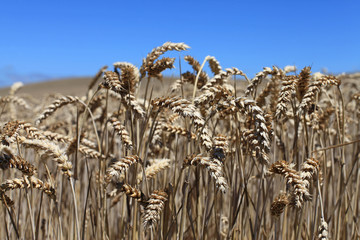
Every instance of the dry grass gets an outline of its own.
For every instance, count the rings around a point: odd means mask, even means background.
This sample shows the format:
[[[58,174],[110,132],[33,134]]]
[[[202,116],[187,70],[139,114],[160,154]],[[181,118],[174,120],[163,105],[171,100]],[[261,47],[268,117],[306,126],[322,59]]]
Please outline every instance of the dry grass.
[[[265,68],[251,80],[238,68],[222,68],[216,57],[206,57],[212,72],[206,73],[198,60],[187,54],[182,64],[189,64],[193,71],[178,74],[179,78],[162,82],[162,71],[176,67],[175,58],[161,57],[168,51],[186,51],[189,47],[182,43],[166,43],[147,54],[140,69],[128,62],[116,62],[112,71],[104,67],[83,84],[80,94],[43,94],[40,100],[36,94],[21,94],[21,84],[16,84],[0,97],[1,116],[0,175],[0,200],[2,205],[0,213],[0,239],[274,239],[355,239],[360,237],[360,162],[359,118],[360,92],[356,83],[357,74],[336,76],[312,74],[309,66],[297,72],[293,66]],[[247,81],[231,81],[235,75],[239,75]]]

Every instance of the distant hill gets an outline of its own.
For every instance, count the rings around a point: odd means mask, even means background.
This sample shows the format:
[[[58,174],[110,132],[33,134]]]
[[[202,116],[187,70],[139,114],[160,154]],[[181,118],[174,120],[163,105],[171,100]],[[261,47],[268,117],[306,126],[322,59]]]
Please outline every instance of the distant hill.
[[[82,95],[86,93],[87,87],[90,82],[92,78],[90,77],[80,77],[78,78],[68,78],[56,80],[47,81],[43,82],[27,84],[20,90],[20,94],[21,93],[29,94],[33,96],[42,96],[47,94],[56,93],[60,93],[66,95]],[[0,96],[8,95],[9,87],[0,89]]]

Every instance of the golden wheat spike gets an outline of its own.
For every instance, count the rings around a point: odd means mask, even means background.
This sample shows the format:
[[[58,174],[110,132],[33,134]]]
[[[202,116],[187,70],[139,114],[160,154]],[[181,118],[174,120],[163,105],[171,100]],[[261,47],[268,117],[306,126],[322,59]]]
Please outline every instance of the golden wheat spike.
[[[334,76],[324,76],[320,78],[311,83],[308,88],[302,99],[301,103],[299,105],[297,113],[299,115],[301,114],[313,104],[315,100],[316,94],[321,91],[321,87],[330,86],[339,86],[341,82],[340,81],[339,79]]]
[[[137,117],[142,118],[145,116],[145,111],[143,107],[140,104],[134,95],[128,94],[126,94],[121,100],[122,104],[130,111],[137,116]]]
[[[163,54],[168,51],[173,51],[171,50],[180,51],[186,50],[191,47],[183,43],[178,43],[166,42],[161,46],[153,49],[147,56],[143,61],[142,65],[140,68],[140,73],[141,75],[140,79],[142,79],[153,65],[156,59],[157,59]]]
[[[264,67],[262,71],[256,74],[254,78],[250,81],[250,83],[247,87],[246,91],[245,92],[245,96],[249,96],[251,94],[256,91],[257,87],[268,75],[272,75],[277,77],[280,78],[285,74],[283,70],[273,66],[273,69],[272,69],[268,67]]]
[[[272,216],[278,217],[283,213],[286,207],[289,203],[288,196],[288,194],[284,193],[280,193],[275,199],[272,203],[270,208],[270,212]]]
[[[109,71],[105,71],[104,74],[103,79],[104,77],[104,82],[103,82],[98,86],[101,88],[109,89],[118,94],[121,96],[127,94],[128,92],[123,86],[120,80],[119,75],[117,72]]]
[[[166,192],[159,190],[155,190],[150,196],[145,207],[143,217],[143,224],[145,229],[154,227],[155,223],[160,219],[160,215],[164,207],[165,203],[167,200],[168,196]]]
[[[157,98],[151,101],[153,106],[168,108],[172,110],[173,112],[177,113],[183,117],[188,117],[192,119],[197,130],[200,134],[200,139],[202,143],[208,151],[212,149],[212,142],[210,137],[210,133],[208,129],[205,124],[205,120],[202,117],[198,109],[189,101],[185,99],[178,97],[165,97],[161,98]]]
[[[218,103],[220,100],[225,99],[226,99],[232,96],[232,90],[230,90],[225,86],[215,85],[217,86],[210,87],[204,91],[201,95],[195,98],[194,101],[195,106],[203,106],[206,104],[210,103],[210,105],[214,105]]]
[[[328,240],[329,235],[328,230],[328,225],[324,218],[321,218],[320,225],[318,229],[318,238],[316,239],[321,240]]]
[[[25,109],[31,109],[31,108],[23,98],[16,96],[8,96],[4,97],[0,97],[0,103],[5,103],[3,104],[12,103],[19,105],[19,106],[24,108]]]
[[[306,182],[300,175],[300,173],[293,169],[293,165],[288,163],[289,162],[279,160],[270,166],[269,171],[270,173],[283,175],[286,179],[288,184],[292,185],[294,189],[291,193],[290,198],[289,196],[290,205],[300,208],[303,206],[304,201],[308,201],[311,200],[311,196]]]
[[[279,119],[280,117],[286,113],[287,109],[287,104],[291,101],[292,95],[296,94],[296,89],[298,78],[297,76],[287,76],[283,79],[282,83],[282,87],[280,92],[280,96],[277,103],[275,117]]]
[[[214,75],[215,75],[219,74],[222,70],[222,68],[218,60],[213,56],[208,56],[208,60],[209,66]]]
[[[114,117],[111,117],[109,120],[109,122],[113,128],[114,128],[116,132],[121,138],[122,142],[126,148],[131,149],[132,149],[133,145],[129,134],[124,125],[123,126],[119,120],[118,122],[118,119]]]
[[[23,146],[27,148],[32,148],[36,150],[41,152],[42,154],[53,158],[54,161],[57,162],[58,167],[64,175],[71,177],[73,174],[71,170],[72,168],[72,164],[69,160],[64,151],[61,151],[59,147],[53,143],[48,141],[43,140],[31,139],[27,139],[23,137],[19,137],[19,143]]]
[[[169,159],[163,158],[165,159],[157,159],[153,161],[154,163],[146,168],[145,171],[145,176],[147,179],[151,179],[152,178],[157,174],[166,168],[168,168],[170,165],[170,159]],[[143,174],[141,171],[137,176],[137,183],[140,184],[143,179]]]
[[[254,120],[255,124],[254,133],[256,136],[257,142],[252,144],[256,152],[256,156],[261,163],[265,164],[269,164],[268,154],[270,151],[270,140],[268,128],[265,117],[265,115],[261,108],[257,106],[255,101],[247,99],[242,97],[237,97],[234,101],[239,110],[249,116]]]
[[[50,198],[55,199],[55,190],[49,183],[45,183],[36,177],[34,176],[24,176],[23,178],[19,178],[9,179],[4,182],[0,185],[1,192],[5,192],[9,190],[19,189],[28,188],[33,188],[41,190],[50,197]]]
[[[148,74],[149,76],[154,77],[160,80],[162,79],[162,72],[167,69],[171,69],[175,67],[174,66],[175,58],[171,58],[165,57],[155,62],[151,68],[149,69]]]
[[[119,80],[121,85],[126,91],[131,93],[134,94],[135,90],[136,87],[140,79],[140,75],[139,70],[137,67],[130,63],[126,62],[117,62],[113,63],[114,67],[120,69],[120,78]]]
[[[217,159],[223,162],[223,161],[225,158],[227,153],[229,152],[228,139],[225,135],[219,134],[213,138],[213,144],[212,157]]]
[[[145,202],[146,200],[146,198],[143,192],[136,188],[126,183],[122,185],[120,191],[125,193],[128,196],[132,198],[136,199],[141,202]]]
[[[301,178],[304,180],[306,185],[309,186],[312,179],[317,180],[317,175],[321,176],[320,166],[320,162],[314,158],[309,158],[304,161],[300,174]]]
[[[140,160],[140,158],[136,155],[130,155],[119,159],[119,160],[113,162],[113,163],[107,170],[106,177],[106,181],[109,182],[113,176],[120,176],[121,173],[125,173],[131,165],[139,162]]]
[[[169,124],[166,123],[162,125],[162,129],[165,131],[172,133],[173,133],[187,137],[190,137],[192,139],[197,139],[197,138],[196,134],[189,131],[184,128],[179,126],[176,126]]]
[[[232,68],[226,68],[225,71],[221,71],[207,82],[202,88],[201,90],[205,90],[215,85],[221,85],[225,84],[230,77],[235,75],[239,75],[244,76],[245,74],[240,70],[234,67]]]
[[[7,146],[11,143],[15,142],[17,137],[19,133],[19,131],[22,127],[23,122],[21,121],[15,120],[17,121],[10,121],[5,124],[2,130],[1,138],[1,142],[2,144]]]
[[[50,116],[57,110],[62,107],[66,105],[77,103],[79,101],[78,97],[70,96],[65,96],[55,100],[52,104],[48,106],[40,116],[36,119],[35,124],[37,125],[41,123],[42,121],[46,119]]]
[[[224,176],[223,167],[223,163],[217,159],[215,158],[205,157],[201,155],[189,155],[184,161],[184,166],[189,165],[197,166],[198,165],[204,166],[209,172],[211,177],[214,179],[217,187],[222,193],[225,193],[228,187],[227,181],[226,180]]]
[[[36,168],[30,163],[20,156],[14,154],[12,150],[8,147],[3,146],[0,151],[4,154],[0,156],[0,168],[4,170],[9,168],[13,168],[17,169],[23,173],[23,174],[28,175],[30,176],[35,174],[36,172]]]
[[[201,69],[201,66],[199,62],[193,57],[188,55],[184,57],[185,61],[187,61],[189,65],[191,65],[193,69],[194,70],[196,75],[199,74],[199,77],[197,87],[200,88],[202,87],[208,82],[209,78],[205,71],[202,70]],[[200,73],[200,69],[201,71]]]
[[[296,94],[297,99],[301,102],[302,99],[306,92],[307,91],[310,80],[311,75],[311,67],[307,66],[309,67],[304,67],[299,74],[297,84],[297,89]]]

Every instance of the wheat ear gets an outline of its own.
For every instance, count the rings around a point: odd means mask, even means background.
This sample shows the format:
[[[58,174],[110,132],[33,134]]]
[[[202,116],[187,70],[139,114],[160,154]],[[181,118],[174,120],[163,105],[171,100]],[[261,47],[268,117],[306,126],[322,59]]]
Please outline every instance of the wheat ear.
[[[301,208],[304,201],[308,201],[311,200],[311,196],[309,192],[307,184],[297,171],[293,169],[293,164],[289,164],[288,162],[279,160],[270,166],[269,171],[270,173],[283,175],[286,179],[288,184],[292,185],[293,187],[293,191],[291,192],[290,199],[290,205],[295,206],[299,208]]]
[[[180,51],[186,50],[191,47],[183,43],[178,43],[166,42],[161,46],[153,49],[147,56],[143,61],[142,65],[140,68],[140,72],[141,76],[140,79],[142,79],[150,69],[153,65],[156,59],[157,59],[163,54],[168,51],[173,51],[171,50]]]
[[[124,125],[123,126],[119,120],[118,122],[118,119],[114,117],[111,117],[109,120],[109,122],[113,128],[114,128],[116,132],[121,138],[121,140],[125,147],[129,149],[132,149],[133,145],[129,134]]]
[[[165,159],[161,159],[155,160],[153,164],[149,166],[145,169],[145,175],[146,179],[150,179],[154,177],[156,174],[169,167],[170,165],[170,159],[163,158]],[[142,182],[143,178],[143,174],[141,171],[137,176],[137,183],[139,184]]]
[[[57,110],[62,107],[66,105],[77,103],[79,101],[78,97],[69,96],[65,96],[55,100],[52,104],[48,106],[40,116],[36,119],[35,124],[37,125],[41,123],[42,121],[46,119],[51,115]]]
[[[143,224],[145,229],[154,227],[155,223],[160,219],[160,215],[164,207],[166,200],[167,202],[168,194],[163,191],[159,190],[155,190],[150,196],[145,207],[143,217]]]
[[[19,137],[19,143],[23,146],[27,148],[34,148],[35,150],[39,150],[43,152],[46,155],[53,158],[54,161],[56,161],[59,168],[63,174],[68,176],[70,178],[73,174],[71,170],[72,168],[72,164],[69,160],[65,153],[61,151],[59,147],[53,143],[48,141],[33,139],[27,139],[23,137]]]
[[[196,130],[200,133],[200,138],[202,143],[206,148],[207,150],[211,150],[212,146],[212,142],[209,133],[209,131],[205,124],[205,120],[202,117],[198,109],[192,104],[188,100],[177,97],[165,97],[161,98],[157,98],[152,101],[153,106],[170,108],[173,112],[177,113],[183,117],[188,117],[193,119]]]
[[[219,160],[215,158],[205,157],[201,155],[189,155],[184,161],[184,168],[188,165],[198,166],[197,165],[203,166],[209,171],[210,175],[215,181],[217,188],[223,193],[225,193],[228,187],[227,181],[224,177],[223,168],[223,163]]]
[[[140,160],[140,158],[136,155],[131,155],[119,159],[119,160],[113,162],[113,163],[108,169],[106,175],[106,181],[109,182],[113,176],[120,176],[121,173],[125,173],[131,165],[139,162]]]

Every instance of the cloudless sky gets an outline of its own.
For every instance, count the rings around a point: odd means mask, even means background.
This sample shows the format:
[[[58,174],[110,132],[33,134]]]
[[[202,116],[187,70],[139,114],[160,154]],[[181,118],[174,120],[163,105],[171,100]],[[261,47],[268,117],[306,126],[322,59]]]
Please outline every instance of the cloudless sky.
[[[74,76],[92,76],[104,65],[109,65],[117,61],[128,61],[140,67],[142,59],[155,47],[167,41],[184,42],[192,48],[180,54],[181,58],[189,53],[201,62],[208,55],[216,56],[223,68],[237,67],[252,77],[264,67],[275,65],[282,67],[295,64],[299,69],[310,64],[315,72],[325,68],[334,73],[360,71],[360,1],[218,1],[68,1],[42,0],[26,1],[12,0],[0,2],[0,86],[9,85],[16,81],[35,81]],[[178,68],[167,73],[178,75]],[[180,53],[172,53],[167,56],[178,57]]]

